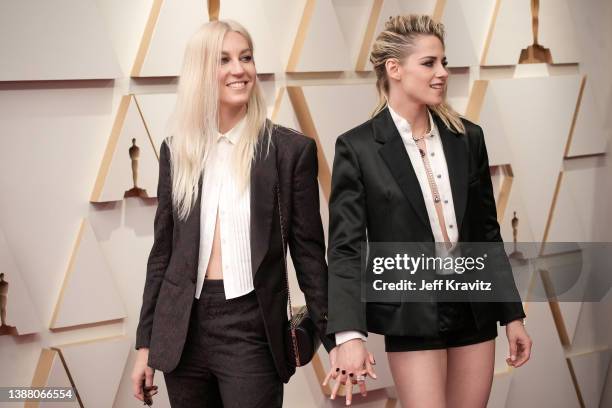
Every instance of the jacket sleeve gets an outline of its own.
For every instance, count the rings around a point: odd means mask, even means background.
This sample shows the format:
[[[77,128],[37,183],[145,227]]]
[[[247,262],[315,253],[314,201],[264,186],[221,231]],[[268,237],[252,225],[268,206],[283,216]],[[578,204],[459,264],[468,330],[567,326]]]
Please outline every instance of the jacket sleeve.
[[[366,213],[365,190],[357,157],[353,149],[342,135],[336,140],[329,208],[329,245],[328,250],[329,272],[329,312],[328,333],[332,333],[353,330],[367,334],[365,303],[361,302],[361,263],[362,245],[366,245]]]
[[[317,149],[314,140],[309,140],[307,146],[302,152],[294,169],[292,184],[292,212],[291,225],[288,242],[299,285],[304,294],[309,313],[315,323],[324,347],[329,351],[336,345],[332,336],[326,336],[327,314],[327,265],[325,259],[325,241],[320,213],[319,198]]]
[[[154,314],[158,295],[164,274],[168,266],[172,253],[173,223],[171,187],[170,151],[165,140],[160,149],[159,174],[157,192],[158,204],[154,220],[154,242],[148,258],[142,305],[136,335],[136,349],[149,347]]]
[[[508,302],[500,302],[498,306],[500,314],[500,324],[504,325],[514,320],[525,318],[525,315],[512,273],[512,269],[504,250],[499,224],[497,220],[497,214],[491,178],[487,151],[482,128],[478,127],[478,158],[480,179],[484,226],[484,237],[486,242],[496,242],[500,244],[498,249],[499,255],[495,257],[498,264],[495,269],[499,274],[498,281],[503,287],[504,294],[503,295],[504,299],[509,298],[516,299],[516,301]]]

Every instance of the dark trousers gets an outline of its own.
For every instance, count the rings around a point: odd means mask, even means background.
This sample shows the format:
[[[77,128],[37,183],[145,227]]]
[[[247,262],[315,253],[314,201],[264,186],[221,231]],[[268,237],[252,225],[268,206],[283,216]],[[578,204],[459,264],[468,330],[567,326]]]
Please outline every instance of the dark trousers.
[[[282,407],[283,385],[277,373],[268,344],[264,326],[255,293],[253,292],[238,298],[226,300],[222,280],[206,280],[199,300],[195,298],[191,316],[187,339],[179,364],[176,369],[164,375],[171,406],[175,408],[201,408],[220,407],[231,408]]]

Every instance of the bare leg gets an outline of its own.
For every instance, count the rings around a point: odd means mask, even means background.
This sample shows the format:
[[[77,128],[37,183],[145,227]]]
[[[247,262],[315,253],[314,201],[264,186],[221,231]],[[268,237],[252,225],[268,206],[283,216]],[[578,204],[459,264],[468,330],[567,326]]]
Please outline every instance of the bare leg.
[[[448,374],[446,388],[447,408],[486,408],[491,389],[494,371],[495,341],[491,340],[481,343],[460,347],[456,347],[447,349]]]
[[[387,354],[397,393],[403,408],[419,408],[423,407],[434,408],[445,408],[445,392],[447,357],[447,350],[430,350],[403,352],[391,352]]]

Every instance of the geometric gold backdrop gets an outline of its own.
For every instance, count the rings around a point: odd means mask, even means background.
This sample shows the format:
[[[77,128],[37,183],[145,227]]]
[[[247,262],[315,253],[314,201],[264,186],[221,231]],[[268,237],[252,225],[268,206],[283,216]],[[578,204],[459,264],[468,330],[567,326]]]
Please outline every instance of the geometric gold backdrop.
[[[0,385],[37,385],[68,382],[78,389],[80,406],[134,406],[129,377],[134,357],[133,344],[152,233],[159,148],[166,133],[166,122],[175,101],[176,80],[186,39],[203,22],[216,18],[233,18],[245,25],[254,38],[258,71],[273,121],[299,130],[316,140],[319,153],[321,213],[326,225],[335,137],[367,119],[376,102],[375,79],[367,58],[374,37],[390,15],[414,12],[432,14],[447,25],[447,53],[450,68],[449,101],[458,111],[484,126],[502,233],[506,240],[512,239],[511,220],[515,211],[520,220],[518,241],[611,241],[607,204],[611,199],[609,150],[612,100],[612,37],[609,26],[612,8],[605,0],[540,0],[539,42],[551,51],[552,63],[518,64],[521,50],[532,44],[531,0],[142,0],[125,3],[113,0],[64,0],[60,6],[29,0],[1,6],[0,25],[8,31],[0,41],[0,116],[4,144],[0,169],[3,198],[0,209],[1,250],[11,300],[19,287],[29,313],[8,309],[12,321],[22,320],[38,334],[14,333],[0,336]],[[557,406],[562,407],[595,407],[612,405],[610,359],[612,299],[608,296],[598,303],[527,303],[528,328],[536,346],[530,363],[518,370],[508,369],[504,362],[507,347],[502,327],[499,332],[494,382],[489,407]],[[298,371],[284,391],[286,407],[332,406],[320,384],[328,359],[322,350],[312,364]],[[370,335],[369,347],[377,356],[379,378],[366,400],[356,397],[354,405],[373,407],[397,406],[380,336]],[[125,193],[135,187],[131,165],[137,160],[137,187],[147,193],[133,198]],[[160,391],[155,406],[169,406],[160,372],[156,374]],[[304,302],[293,274],[290,284],[294,299]],[[109,304],[96,308],[93,294],[100,294]],[[88,378],[92,368],[100,373],[94,387]],[[543,285],[540,275],[533,275],[531,285]]]

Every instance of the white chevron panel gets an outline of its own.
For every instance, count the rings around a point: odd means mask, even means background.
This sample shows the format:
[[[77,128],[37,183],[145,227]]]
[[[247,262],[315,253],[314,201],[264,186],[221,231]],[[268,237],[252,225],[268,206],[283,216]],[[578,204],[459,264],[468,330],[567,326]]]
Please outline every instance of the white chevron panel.
[[[258,73],[272,73],[282,71],[279,49],[276,45],[276,39],[274,27],[281,22],[271,20],[271,16],[267,9],[275,6],[275,4],[266,0],[222,0],[220,3],[220,19],[229,19],[237,21],[244,26],[251,35],[254,45],[255,52],[254,53],[255,61]]]
[[[209,21],[207,2],[200,0],[163,0],[146,55],[140,72],[138,76],[142,77],[175,76],[179,74],[187,41],[198,29],[202,24]]]
[[[605,153],[609,136],[605,131],[605,125],[603,117],[603,113],[600,105],[596,103],[594,89],[598,85],[588,78],[584,78],[585,84],[583,93],[577,116],[572,138],[567,155],[568,157],[584,155]]]
[[[3,1],[0,13],[0,26],[2,30],[0,37],[0,53],[2,60],[0,67],[0,81],[70,80],[75,79],[97,79],[116,78],[121,76],[121,70],[103,20],[93,0],[59,0],[53,1],[22,0],[18,1]]]
[[[500,0],[499,9],[487,55],[484,65],[513,65],[518,63],[521,50],[526,48],[533,43],[531,9],[531,0]],[[579,62],[578,48],[576,40],[574,23],[568,7],[567,0],[540,0],[539,25],[539,43],[551,51],[554,64]]]
[[[605,406],[599,404],[606,381],[606,377],[611,358],[611,351],[608,349],[576,355],[568,358],[573,367],[577,382],[580,388],[582,398],[586,408],[592,407],[596,408]]]
[[[336,138],[347,131],[368,120],[378,101],[376,90],[374,84],[357,84],[351,85],[314,86],[302,87],[307,104],[315,125],[327,161],[331,167],[334,156]]]
[[[103,158],[95,188],[91,198],[91,202],[100,202],[119,201],[123,200],[125,192],[134,187],[132,168],[132,161],[129,151],[133,144],[133,138],[139,150],[139,155],[137,169],[137,187],[146,190],[148,197],[156,197],[158,170],[158,159],[137,104],[133,96],[128,95],[124,97],[116,117],[115,126],[108,140],[107,149]],[[164,108],[161,104],[158,109]]]
[[[169,135],[168,130],[168,122],[173,112],[176,101],[176,93],[154,93],[152,94],[143,94],[135,96],[142,113],[142,117],[151,137],[153,143],[158,157],[163,140]],[[156,192],[150,192],[154,195]]]
[[[18,334],[21,335],[39,332],[42,327],[39,319],[35,312],[35,308],[28,289],[22,278],[19,270],[11,253],[5,235],[0,228],[0,273],[4,274],[4,281],[7,285],[6,325],[0,331],[3,334],[8,334],[8,326],[14,327]],[[5,328],[7,333],[3,333]]]
[[[78,233],[73,251],[53,315],[50,328],[54,329],[119,319],[126,317],[126,313],[123,302],[117,290],[111,271],[94,233],[87,219],[83,219]]]
[[[104,408],[112,406],[117,392],[132,342],[129,337],[120,336],[106,339],[94,340],[70,344],[55,346],[61,353],[79,394],[84,406],[93,408],[97,407]]]
[[[532,302],[527,305],[528,320],[535,323],[527,325],[527,330],[534,343],[533,352],[530,359],[524,366],[512,370],[512,381],[508,395],[506,408],[533,407],[540,406],[579,407],[578,400],[566,362],[563,348],[560,342],[548,303],[544,302]],[[542,291],[542,282],[540,277],[536,274],[536,291]]]
[[[372,39],[372,43],[369,47],[370,51],[373,43],[380,32],[383,31],[385,24],[391,16],[414,13],[419,14],[433,14],[437,0],[384,0],[383,3],[376,26],[375,33]],[[372,70],[372,64],[370,63],[368,58],[365,68],[368,71]]]
[[[343,71],[351,69],[349,53],[347,49],[347,43],[343,35],[338,17],[336,11],[333,6],[332,0],[308,0],[306,8],[313,7],[312,14],[308,25],[305,29],[305,36],[299,57],[296,65],[292,72],[312,72],[335,71]]]
[[[506,135],[507,156],[503,157],[503,162],[510,161],[522,197],[528,219],[536,240],[543,239],[545,227],[553,198],[558,175],[562,168],[563,153],[570,128],[572,116],[579,88],[579,77],[573,75],[533,78],[519,78],[489,81],[483,112],[486,108],[491,94],[500,108],[495,115],[482,115],[482,124],[486,135],[492,128],[503,129]],[[515,109],[500,109],[504,106],[513,106]],[[492,146],[487,138],[487,147]]]
[[[446,2],[442,19],[445,26],[446,32],[445,44],[446,46],[446,54],[450,67],[462,67],[479,65],[489,26],[494,11],[495,0],[452,0]]]

